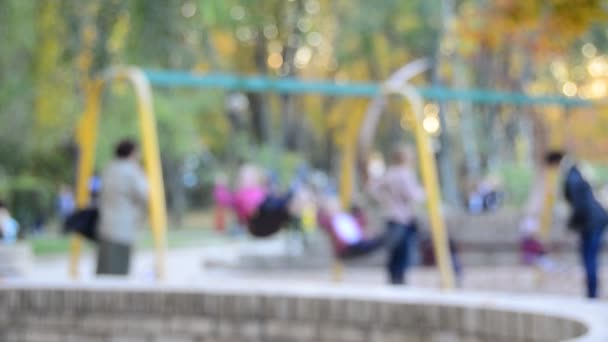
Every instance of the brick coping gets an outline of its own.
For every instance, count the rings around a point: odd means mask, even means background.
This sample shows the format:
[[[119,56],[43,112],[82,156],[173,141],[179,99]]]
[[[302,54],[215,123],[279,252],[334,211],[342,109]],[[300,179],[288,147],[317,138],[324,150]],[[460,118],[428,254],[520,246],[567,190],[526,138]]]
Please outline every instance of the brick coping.
[[[8,280],[0,281],[0,293],[13,290],[24,291],[61,291],[117,293],[137,293],[223,295],[245,295],[326,300],[359,300],[383,303],[400,303],[412,305],[423,305],[481,310],[487,309],[510,313],[522,313],[559,318],[579,322],[587,327],[587,334],[569,341],[584,342],[595,342],[608,341],[608,301],[593,301],[549,295],[522,295],[477,291],[445,291],[408,287],[399,288],[384,286],[357,286],[342,284],[331,285],[315,283],[283,283],[258,281],[236,282],[210,282],[203,284],[190,285],[161,283],[149,283],[111,279],[99,279],[86,281],[68,282],[61,281],[42,284],[25,280]]]

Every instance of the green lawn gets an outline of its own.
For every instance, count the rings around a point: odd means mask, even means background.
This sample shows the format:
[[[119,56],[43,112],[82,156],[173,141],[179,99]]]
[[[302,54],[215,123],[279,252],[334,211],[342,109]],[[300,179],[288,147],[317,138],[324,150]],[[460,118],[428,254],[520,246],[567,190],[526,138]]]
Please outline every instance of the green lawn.
[[[220,244],[229,241],[227,237],[218,234],[209,228],[213,225],[212,220],[212,216],[210,212],[203,211],[201,212],[194,212],[186,215],[180,229],[170,229],[167,233],[167,244],[169,248],[191,247],[198,246]],[[34,254],[40,256],[63,254],[68,253],[70,244],[70,237],[64,235],[50,234],[29,240]],[[154,245],[150,231],[146,230],[142,235],[137,244],[137,249],[152,249]],[[85,243],[85,249],[91,249],[93,244]],[[50,227],[49,231],[58,231],[57,227]]]
[[[35,255],[44,255],[61,254],[66,253],[69,249],[69,238],[66,236],[47,236],[29,240],[30,245],[32,246],[32,250]]]
[[[201,245],[220,244],[227,241],[227,238],[213,232],[208,229],[194,228],[182,229],[169,231],[167,237],[167,244],[169,248],[190,247]],[[69,236],[62,236],[50,235],[29,240],[35,255],[40,256],[59,254],[66,254],[69,250],[70,240]],[[137,244],[138,249],[152,249],[154,245],[152,235],[146,232],[140,239]],[[85,243],[85,249],[89,249],[93,246],[89,243]]]
[[[177,230],[170,230],[167,235],[167,244],[169,248],[190,247],[222,243],[227,241],[226,237],[218,234],[209,229],[193,228],[185,228]],[[144,249],[153,249],[154,243],[152,235],[148,233],[141,237],[137,244],[138,247]]]

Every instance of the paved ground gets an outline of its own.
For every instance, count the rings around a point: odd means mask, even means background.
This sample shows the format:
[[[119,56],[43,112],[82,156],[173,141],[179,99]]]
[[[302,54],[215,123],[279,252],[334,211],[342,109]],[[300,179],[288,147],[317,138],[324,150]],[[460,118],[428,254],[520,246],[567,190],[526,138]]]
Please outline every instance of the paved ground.
[[[330,267],[297,267],[302,261],[311,257],[294,255],[290,258],[286,257],[284,240],[278,239],[267,241],[241,240],[217,246],[200,248],[185,248],[169,251],[167,258],[167,284],[196,284],[244,281],[273,281],[290,283],[311,282],[330,285],[335,283]],[[519,267],[493,267],[465,269],[461,284],[464,289],[488,290],[506,292],[547,293],[581,297],[583,280],[580,270],[572,264],[564,264],[560,270],[542,274],[531,268]],[[35,260],[33,268],[28,278],[34,281],[45,282],[68,280],[67,259],[63,256]],[[375,267],[347,266],[343,276],[342,282],[363,285],[383,285],[385,278],[383,270]],[[153,269],[154,261],[153,253],[149,251],[139,251],[135,258],[130,281],[154,281]],[[438,276],[436,270],[431,268],[414,268],[409,276],[409,284],[415,287],[433,288],[438,286]],[[94,279],[94,256],[89,254],[82,258],[80,267],[81,279],[90,280]],[[282,259],[283,267],[275,265],[271,267],[264,263],[252,262],[252,258],[271,260]],[[608,268],[604,268],[603,273],[604,284],[608,284]]]

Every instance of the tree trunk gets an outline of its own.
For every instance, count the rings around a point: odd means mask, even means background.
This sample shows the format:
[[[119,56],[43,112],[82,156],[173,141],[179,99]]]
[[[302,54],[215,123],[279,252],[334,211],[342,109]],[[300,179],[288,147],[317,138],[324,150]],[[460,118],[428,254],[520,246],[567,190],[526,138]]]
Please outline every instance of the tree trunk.
[[[464,155],[467,184],[480,179],[481,174],[481,164],[479,156],[479,151],[476,140],[477,134],[474,119],[474,114],[473,107],[470,101],[459,101],[458,106],[461,117],[461,129],[460,129]],[[466,67],[461,57],[456,55],[454,63],[454,87],[458,89],[465,89],[469,88],[468,77],[466,73]]]
[[[184,214],[187,209],[187,202],[185,190],[182,180],[183,170],[181,161],[174,158],[166,157],[168,158],[163,158],[163,165],[166,191],[167,195],[167,203],[168,209],[171,215],[171,220],[175,227],[181,227]]]
[[[283,49],[282,56],[284,62],[282,66],[282,74],[286,77],[293,77],[297,76],[297,70],[295,66],[295,55],[297,51],[297,46],[300,46],[301,34],[297,26],[297,21],[301,16],[304,9],[304,0],[296,0],[292,7],[286,9],[292,13],[287,13],[287,20],[286,27],[288,27],[288,42]],[[280,96],[281,103],[281,133],[282,135],[280,139],[282,147],[290,150],[294,150],[298,149],[301,138],[298,121],[296,117],[296,100],[293,95],[288,94],[284,94]]]
[[[440,124],[442,129],[439,135],[439,140],[441,148],[437,156],[438,160],[438,171],[444,199],[448,203],[454,205],[460,205],[461,203],[457,187],[457,170],[454,166],[450,138],[450,134],[446,118],[446,105],[444,101],[439,101],[439,116]],[[442,23],[437,43],[435,54],[435,64],[433,70],[432,82],[434,86],[442,86],[442,82],[439,71],[442,59],[440,48],[443,36],[447,33],[447,26],[454,14],[454,5],[453,0],[443,0],[441,5],[442,7]]]
[[[268,142],[269,132],[269,125],[267,111],[267,105],[265,95],[260,93],[248,93],[247,95],[249,102],[251,114],[251,121],[252,125],[253,135],[257,143],[262,144]]]
[[[268,143],[270,136],[270,124],[268,116],[268,110],[267,95],[264,93],[248,93],[247,95],[249,102],[251,114],[251,120],[253,127],[253,134],[256,140],[260,144]],[[256,39],[254,50],[254,60],[257,72],[263,75],[267,74],[267,53],[266,40],[263,34],[259,33]]]

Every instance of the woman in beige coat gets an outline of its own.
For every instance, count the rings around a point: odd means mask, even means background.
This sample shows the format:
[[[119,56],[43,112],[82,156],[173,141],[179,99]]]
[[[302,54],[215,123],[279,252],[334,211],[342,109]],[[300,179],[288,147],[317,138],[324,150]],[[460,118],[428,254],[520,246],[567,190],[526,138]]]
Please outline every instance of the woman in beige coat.
[[[144,173],[139,164],[139,155],[136,144],[129,140],[124,140],[117,145],[115,152],[115,159],[107,166],[102,175],[102,184],[100,208],[99,244],[97,274],[120,275],[127,275],[129,270],[132,247],[136,240],[138,229],[144,224],[145,210],[148,199],[148,184]]]
[[[425,193],[416,176],[414,154],[412,148],[406,145],[397,145],[393,150],[391,163],[384,175],[376,179],[371,180],[370,187],[371,194],[381,205],[386,226],[387,234],[387,243],[389,251],[389,258],[386,265],[390,284],[397,285],[404,284],[406,271],[411,262],[410,257],[412,253],[413,242],[417,233],[417,226],[415,212],[416,205],[425,200]]]

